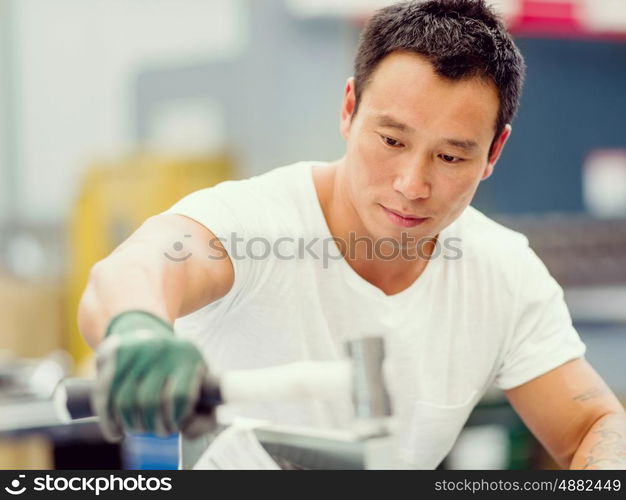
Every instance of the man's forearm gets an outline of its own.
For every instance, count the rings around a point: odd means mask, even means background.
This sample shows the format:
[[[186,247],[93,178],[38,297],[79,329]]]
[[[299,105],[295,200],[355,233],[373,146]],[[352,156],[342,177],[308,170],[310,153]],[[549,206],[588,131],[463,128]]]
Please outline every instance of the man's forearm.
[[[156,263],[152,266],[130,256],[115,254],[107,259],[95,273],[92,269],[90,280],[81,299],[78,314],[78,322],[81,333],[87,342],[94,348],[100,343],[109,320],[118,313],[134,309],[150,312],[166,320],[174,320],[180,304],[180,283],[175,283],[165,286],[166,278]]]
[[[598,420],[590,429],[578,448],[570,465],[570,469],[614,469],[626,470],[626,412],[621,413],[610,413]]]

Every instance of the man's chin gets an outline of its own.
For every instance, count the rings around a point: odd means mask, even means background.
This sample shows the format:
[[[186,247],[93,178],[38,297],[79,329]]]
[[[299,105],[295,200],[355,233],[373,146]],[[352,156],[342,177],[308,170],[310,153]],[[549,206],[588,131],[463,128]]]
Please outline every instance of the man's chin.
[[[427,232],[421,231],[393,230],[388,229],[381,233],[377,238],[378,240],[392,243],[400,248],[404,248],[409,249],[428,242],[434,237]]]

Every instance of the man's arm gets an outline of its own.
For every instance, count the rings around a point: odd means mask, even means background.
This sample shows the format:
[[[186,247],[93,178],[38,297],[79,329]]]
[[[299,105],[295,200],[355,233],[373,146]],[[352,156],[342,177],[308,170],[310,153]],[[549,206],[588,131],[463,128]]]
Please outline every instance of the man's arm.
[[[89,280],[80,302],[78,317],[79,329],[86,340],[94,348],[100,343],[110,319],[123,311],[140,310],[150,312],[171,323],[178,317],[189,313],[224,296],[233,285],[234,273],[232,264],[222,245],[208,229],[191,219],[180,215],[158,215],[150,218],[109,256],[96,264],[91,270]]]
[[[617,469],[626,470],[626,413],[612,413],[603,417],[595,423],[582,442],[570,466],[571,469]]]
[[[506,395],[513,407],[528,427],[562,468],[626,469],[626,413],[625,409],[595,370],[584,359],[580,358],[568,362],[522,385],[506,391]]]
[[[172,324],[177,317],[187,314],[225,295],[235,282],[233,266],[223,247],[208,229],[190,219],[179,215],[159,215],[149,219],[108,257],[94,266],[79,308],[79,327],[84,337],[97,351],[97,376],[91,400],[105,438],[112,441],[122,438],[125,431],[151,432],[164,436],[180,431],[191,438],[213,429],[215,415],[195,412],[203,387],[210,382],[210,375],[202,354],[194,343],[174,335]]]

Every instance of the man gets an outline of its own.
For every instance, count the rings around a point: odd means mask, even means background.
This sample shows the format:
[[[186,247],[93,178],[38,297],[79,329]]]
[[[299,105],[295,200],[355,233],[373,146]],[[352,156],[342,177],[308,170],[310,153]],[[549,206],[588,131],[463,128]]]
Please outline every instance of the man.
[[[162,435],[180,430],[190,437],[207,429],[207,423],[193,414],[200,384],[208,375],[205,360],[214,374],[233,369],[271,366],[306,359],[336,359],[346,339],[370,335],[384,336],[387,354],[386,378],[398,422],[397,461],[403,466],[434,469],[447,454],[473,407],[492,384],[504,390],[514,408],[562,468],[626,468],[626,414],[621,404],[583,357],[585,348],[574,329],[560,288],[520,234],[500,226],[469,205],[480,182],[490,176],[512,129],[510,124],[518,106],[524,71],[523,59],[499,19],[479,0],[433,0],[396,4],[378,12],[365,28],[356,58],[355,76],[347,81],[341,112],[341,132],[347,142],[346,154],[334,163],[300,162],[243,181],[231,181],[189,195],[165,213],[148,219],[127,241],[93,268],[79,311],[80,328],[89,343],[98,349],[98,389],[95,401],[102,425],[110,439],[125,431],[152,431]],[[344,426],[350,417],[344,407],[309,401],[224,408],[224,418],[238,414],[303,425]]]

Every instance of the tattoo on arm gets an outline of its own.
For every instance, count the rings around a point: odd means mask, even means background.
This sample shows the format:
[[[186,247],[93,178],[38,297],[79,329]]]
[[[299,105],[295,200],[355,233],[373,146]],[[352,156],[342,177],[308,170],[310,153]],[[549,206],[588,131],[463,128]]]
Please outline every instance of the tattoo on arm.
[[[585,459],[584,469],[591,467],[622,468],[626,467],[626,432],[623,431],[626,429],[624,415],[617,414],[608,416],[602,419],[597,428],[592,434],[598,436],[598,442],[593,445]]]
[[[585,401],[605,394],[607,393],[607,387],[594,387],[572,398],[575,400],[581,401]]]

